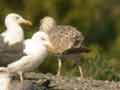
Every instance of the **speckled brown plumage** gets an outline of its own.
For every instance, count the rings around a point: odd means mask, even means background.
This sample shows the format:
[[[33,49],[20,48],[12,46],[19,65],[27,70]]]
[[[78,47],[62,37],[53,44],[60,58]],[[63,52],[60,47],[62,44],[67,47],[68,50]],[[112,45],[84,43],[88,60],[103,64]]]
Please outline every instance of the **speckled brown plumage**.
[[[70,49],[71,48],[77,48],[81,47],[81,45],[84,39],[84,37],[81,32],[74,27],[69,25],[57,25],[55,20],[54,19],[54,18],[48,16],[44,17],[41,21],[41,23],[40,30],[45,31],[48,35],[50,39],[50,40],[54,46],[55,50],[54,49],[54,53],[62,53],[66,50]]]
[[[47,32],[52,43],[54,45],[55,51],[54,53],[62,53],[66,50],[72,48],[76,48],[80,47],[84,39],[84,37],[81,32],[80,32],[75,28],[71,26],[67,25],[66,26],[62,25],[58,25],[57,27],[53,28],[55,30],[51,30]]]

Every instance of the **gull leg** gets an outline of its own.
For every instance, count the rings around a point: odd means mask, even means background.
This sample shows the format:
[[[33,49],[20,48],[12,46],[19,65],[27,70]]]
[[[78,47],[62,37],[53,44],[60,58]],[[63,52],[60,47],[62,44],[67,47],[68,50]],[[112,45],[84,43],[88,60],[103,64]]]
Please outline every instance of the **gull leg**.
[[[60,58],[58,58],[58,65],[57,76],[60,76],[61,74],[62,62]]]
[[[24,78],[23,80],[23,72],[21,71],[19,71],[18,74],[20,78],[20,82],[23,82]]]
[[[81,66],[81,61],[79,55],[77,59],[76,57],[76,64],[78,68],[80,76],[80,78],[84,78],[84,74]]]
[[[80,74],[80,78],[84,78],[83,72],[81,67],[82,66],[78,65],[79,72]]]

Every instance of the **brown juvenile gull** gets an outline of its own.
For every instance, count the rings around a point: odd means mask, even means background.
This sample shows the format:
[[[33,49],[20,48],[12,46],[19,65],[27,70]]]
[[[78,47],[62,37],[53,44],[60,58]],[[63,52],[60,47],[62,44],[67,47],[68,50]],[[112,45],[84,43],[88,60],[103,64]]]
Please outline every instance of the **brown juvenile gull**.
[[[24,41],[24,32],[21,26],[19,25],[22,24],[31,25],[33,24],[29,21],[25,19],[21,16],[15,13],[12,13],[8,14],[5,18],[5,22],[6,30],[0,34],[0,66],[4,65],[2,66],[6,65],[14,60],[15,60],[21,56],[21,53],[19,52],[22,52],[23,46],[22,42]]]
[[[67,50],[71,49],[76,49],[81,51],[77,54],[71,56],[74,57],[75,60],[76,55],[79,56],[80,54],[80,53],[84,52],[88,52],[87,48],[82,49],[82,52],[80,48],[81,48],[84,38],[83,34],[76,29],[76,28],[69,25],[57,25],[55,20],[51,17],[48,16],[44,18],[39,22],[41,23],[40,30],[41,30],[47,33],[49,37],[51,42],[54,46],[54,50],[53,53],[58,54],[61,56],[63,53],[64,52]],[[58,55],[58,70],[57,75],[60,76],[62,64],[61,59]],[[80,75],[83,76],[82,70],[80,66],[79,65]],[[77,58],[77,59],[81,59],[79,58],[81,57]],[[69,57],[72,55],[67,56]],[[71,51],[73,50],[69,50]],[[85,49],[87,50],[84,50]]]
[[[34,70],[36,68],[42,63],[47,56],[49,50],[52,50],[53,48],[52,44],[50,43],[48,35],[44,32],[40,31],[37,32],[33,35],[31,39],[28,39],[24,41],[24,43],[25,47],[23,51],[26,55],[21,57],[21,58],[12,63],[8,64],[8,68],[7,66],[8,72],[17,73],[20,75],[20,80],[23,81],[22,73]]]

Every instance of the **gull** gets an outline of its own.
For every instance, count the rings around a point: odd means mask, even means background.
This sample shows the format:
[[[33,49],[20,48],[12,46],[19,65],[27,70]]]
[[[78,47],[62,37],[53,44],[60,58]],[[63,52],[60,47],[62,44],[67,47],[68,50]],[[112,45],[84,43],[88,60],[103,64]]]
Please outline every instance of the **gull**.
[[[0,62],[0,66],[3,65],[3,66],[6,65],[16,59],[20,56],[21,56],[21,53],[19,52],[22,52],[23,46],[22,42],[24,41],[24,33],[22,27],[19,25],[22,24],[30,25],[31,27],[32,23],[30,21],[25,19],[21,16],[15,13],[12,13],[8,14],[5,18],[5,24],[6,30],[0,34],[0,59],[1,57]]]
[[[77,57],[81,55],[79,54],[84,52],[85,53],[89,51],[87,48],[82,48],[82,44],[84,40],[84,37],[82,33],[78,31],[75,27],[68,25],[57,25],[55,20],[53,20],[55,19],[49,16],[47,16],[43,18],[40,22],[41,23],[40,30],[41,30],[48,34],[49,37],[51,42],[54,46],[54,51],[51,53],[57,54],[58,58],[58,67],[57,76],[60,76],[62,64],[61,60],[61,56],[64,56],[62,55],[67,49],[67,54],[68,52],[69,51],[71,52],[72,51],[76,52],[74,51],[77,51],[78,52],[77,54],[75,53],[76,54],[72,53],[73,54],[75,54],[71,56],[73,56],[73,60],[76,56]],[[79,65],[79,69],[81,77],[83,76],[82,70],[80,66]],[[79,60],[80,58],[81,57],[77,58]],[[70,57],[71,55],[67,56]],[[72,49],[72,50],[70,50],[68,49]],[[73,50],[73,49],[77,49],[75,50]],[[79,53],[78,50],[79,50],[80,50]],[[83,49],[80,49],[81,48]]]
[[[37,68],[44,60],[46,56],[47,58],[48,51],[52,51],[50,50],[54,49],[51,43],[50,43],[48,35],[44,32],[39,31],[34,34],[33,35],[31,39],[28,39],[24,41],[24,47],[23,51],[26,55],[21,57],[21,58],[12,63],[8,64],[7,68],[8,70],[8,72],[14,73],[18,73],[20,76],[20,80],[23,81],[23,76],[21,75],[25,72],[33,71],[36,67]]]

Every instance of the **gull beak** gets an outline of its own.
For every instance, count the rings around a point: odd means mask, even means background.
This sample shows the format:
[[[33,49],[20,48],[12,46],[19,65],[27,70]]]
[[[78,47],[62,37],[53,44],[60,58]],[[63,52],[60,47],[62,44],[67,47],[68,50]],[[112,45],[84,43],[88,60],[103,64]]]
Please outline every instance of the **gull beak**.
[[[54,48],[50,41],[47,42],[48,50],[49,52],[53,52],[54,50]]]
[[[32,26],[32,22],[28,20],[24,19],[20,19],[19,22],[21,24],[25,24],[31,26]]]

